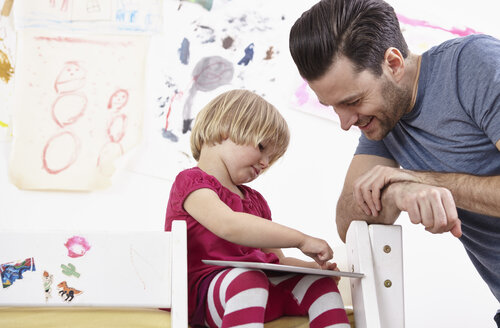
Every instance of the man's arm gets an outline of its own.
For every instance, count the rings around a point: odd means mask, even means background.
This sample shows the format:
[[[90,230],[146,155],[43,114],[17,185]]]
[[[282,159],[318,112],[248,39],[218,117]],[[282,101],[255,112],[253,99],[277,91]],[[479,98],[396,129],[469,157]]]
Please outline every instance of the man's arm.
[[[449,207],[454,206],[477,213],[498,217],[500,217],[500,195],[497,190],[500,190],[500,176],[479,176],[461,173],[450,173],[423,171],[414,171],[395,168],[381,165],[374,166],[365,174],[361,178],[357,179],[354,187],[355,193],[355,199],[358,205],[364,209],[365,213],[371,213],[376,216],[381,207],[380,200],[380,192],[388,186],[400,184],[406,182],[436,187],[436,192],[443,193],[442,187],[451,194],[448,198]],[[399,209],[404,210],[402,202],[400,201]],[[500,150],[500,140],[496,144],[497,149]],[[433,232],[441,232],[441,229],[431,230]],[[452,198],[453,204],[449,202]],[[407,205],[410,202],[406,200]]]
[[[425,183],[449,189],[454,197],[457,207],[477,213],[496,217],[500,217],[500,176],[478,176],[456,173],[415,172],[416,175]],[[496,144],[496,148],[500,151],[500,139]]]
[[[341,239],[345,242],[346,234],[351,221],[356,220],[363,220],[372,223],[377,223],[390,224],[394,223],[399,215],[400,211],[395,205],[392,200],[385,196],[385,192],[383,190],[381,196],[383,206],[381,211],[377,216],[367,215],[363,210],[356,202],[354,198],[354,183],[359,177],[377,165],[386,166],[395,168],[398,167],[397,163],[393,160],[378,156],[372,155],[355,155],[352,160],[346,176],[342,192],[337,203],[336,216],[337,229]]]
[[[473,212],[496,217],[500,217],[500,176],[477,176],[468,174],[456,173],[423,172],[421,171],[411,171],[411,173],[417,177],[423,183],[448,189],[453,196],[457,207]]]

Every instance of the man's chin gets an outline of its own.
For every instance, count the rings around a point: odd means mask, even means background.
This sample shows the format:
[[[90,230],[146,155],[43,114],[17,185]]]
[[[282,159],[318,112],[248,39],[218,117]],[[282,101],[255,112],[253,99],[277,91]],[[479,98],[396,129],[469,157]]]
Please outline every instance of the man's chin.
[[[363,131],[362,132],[367,139],[374,141],[380,141],[382,140],[387,136],[388,132],[384,134],[376,133],[367,133]]]

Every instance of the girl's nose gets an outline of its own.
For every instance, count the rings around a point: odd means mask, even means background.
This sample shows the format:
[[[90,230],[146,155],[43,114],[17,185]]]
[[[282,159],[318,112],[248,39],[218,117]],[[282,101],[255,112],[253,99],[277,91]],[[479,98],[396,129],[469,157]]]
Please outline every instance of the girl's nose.
[[[259,163],[262,167],[262,169],[264,169],[268,167],[269,166],[270,158],[269,160],[269,155],[263,155],[261,158],[260,163]]]

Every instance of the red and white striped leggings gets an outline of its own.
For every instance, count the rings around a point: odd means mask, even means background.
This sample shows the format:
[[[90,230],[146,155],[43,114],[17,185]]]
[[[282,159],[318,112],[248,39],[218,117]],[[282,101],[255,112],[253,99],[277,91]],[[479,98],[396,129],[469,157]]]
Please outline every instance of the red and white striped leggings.
[[[309,315],[310,328],[330,327],[341,328],[349,328],[348,319],[336,283],[329,277],[314,275],[291,274],[276,276],[267,276],[264,271],[240,268],[231,268],[220,272],[212,281],[209,287],[206,305],[206,323],[210,328],[221,327],[237,327],[253,328],[263,327],[263,323],[270,321],[285,315]]]

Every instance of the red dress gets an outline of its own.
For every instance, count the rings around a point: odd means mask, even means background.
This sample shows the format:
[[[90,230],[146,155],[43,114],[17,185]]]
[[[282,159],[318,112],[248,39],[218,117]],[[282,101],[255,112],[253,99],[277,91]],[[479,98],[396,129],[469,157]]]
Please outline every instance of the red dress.
[[[198,166],[180,172],[173,183],[170,193],[166,214],[165,231],[171,231],[171,224],[173,220],[185,220],[187,224],[188,284],[188,310],[191,323],[197,323],[193,321],[194,315],[203,317],[203,313],[197,313],[205,308],[206,290],[211,280],[217,272],[225,268],[218,266],[205,265],[201,259],[237,261],[279,263],[278,257],[274,254],[267,254],[257,248],[248,247],[235,244],[220,238],[208,230],[185,211],[183,207],[183,202],[190,193],[198,189],[207,188],[216,192],[220,199],[234,211],[247,213],[271,220],[271,213],[267,203],[261,194],[249,187],[242,185],[238,186],[244,195],[244,199],[223,186],[216,178],[204,172]]]

